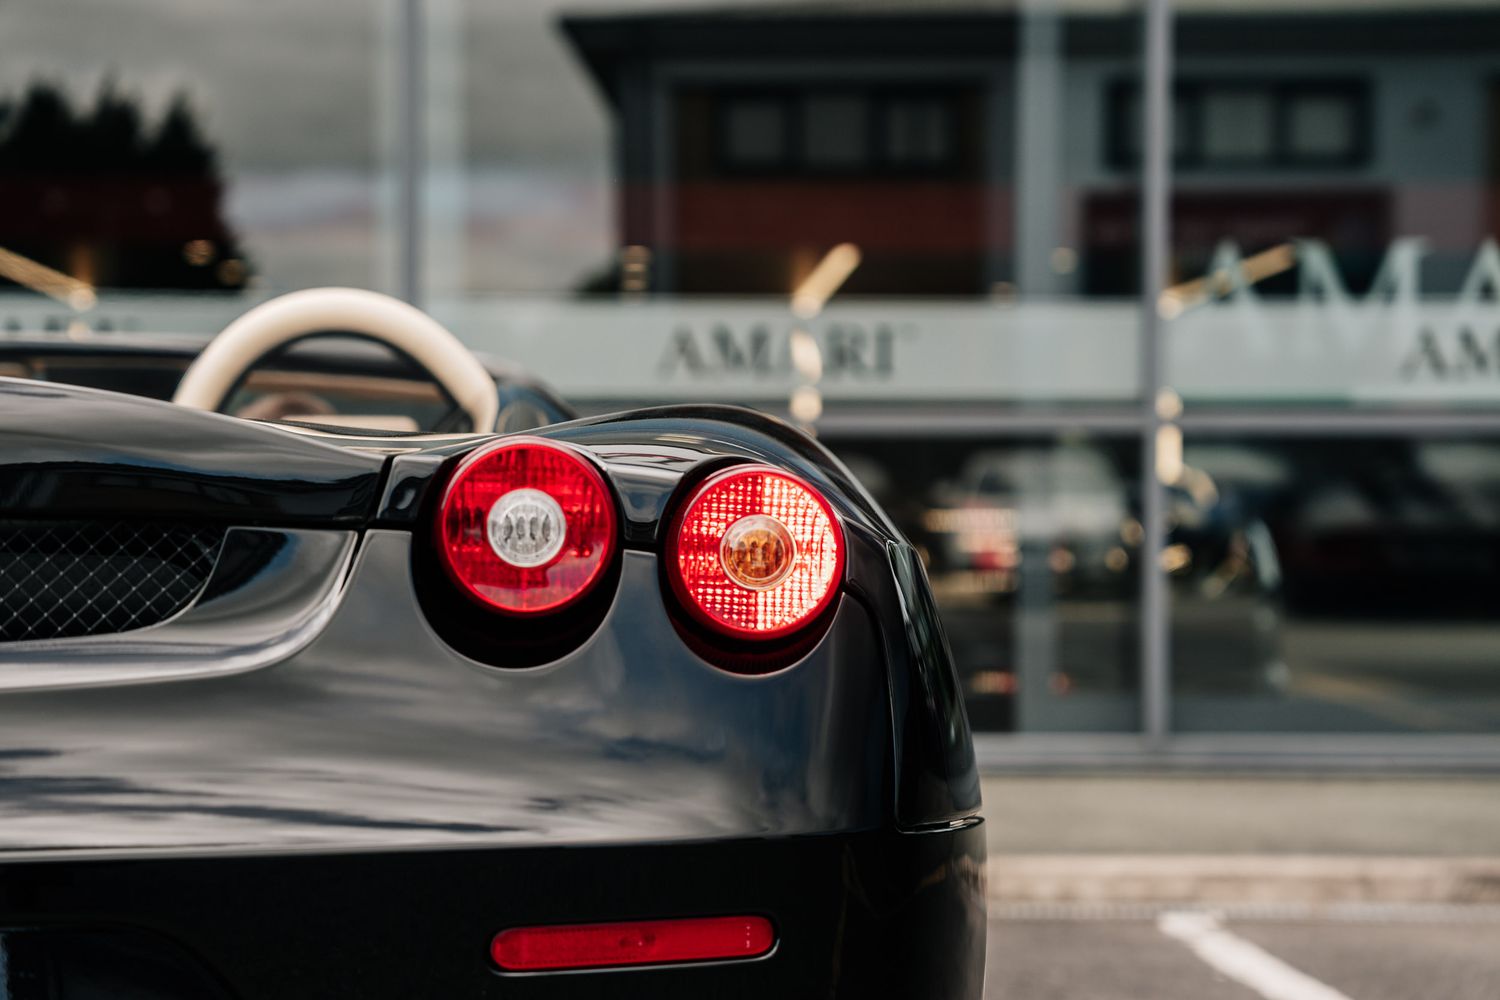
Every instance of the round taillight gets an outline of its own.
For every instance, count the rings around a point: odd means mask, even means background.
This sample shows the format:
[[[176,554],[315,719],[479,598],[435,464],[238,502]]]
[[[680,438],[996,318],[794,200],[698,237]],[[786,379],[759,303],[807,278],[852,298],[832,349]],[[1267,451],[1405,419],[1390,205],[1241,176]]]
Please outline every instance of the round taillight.
[[[736,466],[706,480],[684,505],[668,537],[668,574],[676,595],[695,619],[722,633],[737,637],[767,639],[785,636],[815,619],[833,601],[843,576],[844,542],[838,519],[825,499],[812,487],[793,475],[763,466]]]
[[[570,447],[538,438],[510,438],[470,454],[456,467],[440,505],[436,539],[447,573],[466,592],[485,605],[513,615],[556,611],[582,598],[600,580],[613,555],[618,533],[613,497],[602,475],[589,460]]]

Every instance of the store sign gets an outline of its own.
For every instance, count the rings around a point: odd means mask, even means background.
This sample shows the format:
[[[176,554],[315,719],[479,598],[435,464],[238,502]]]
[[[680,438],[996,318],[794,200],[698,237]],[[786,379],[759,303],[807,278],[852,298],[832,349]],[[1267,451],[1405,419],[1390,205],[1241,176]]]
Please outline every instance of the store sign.
[[[1486,239],[1473,261],[1458,295],[1443,313],[1418,322],[1413,343],[1400,368],[1400,376],[1408,381],[1431,380],[1448,383],[1476,380],[1500,380],[1500,250],[1492,239]],[[1409,293],[1412,298],[1421,298],[1413,280]]]
[[[576,399],[600,401],[719,401],[782,406],[796,387],[813,383],[827,400],[1119,402],[1138,396],[1140,306],[1134,299],[1063,299],[1014,303],[953,300],[837,300],[813,321],[799,321],[782,299],[548,300],[466,296],[431,304],[436,317],[477,350],[517,362]],[[1500,248],[1488,239],[1478,248],[1456,293],[1434,296],[1421,289],[1422,261],[1431,252],[1421,239],[1401,239],[1390,245],[1369,292],[1351,294],[1329,248],[1311,240],[1296,243],[1297,295],[1265,297],[1246,276],[1239,251],[1226,243],[1215,254],[1207,284],[1215,291],[1164,324],[1168,382],[1189,399],[1279,401],[1500,401]],[[126,332],[208,335],[252,304],[235,296],[105,296],[93,312],[77,318],[38,296],[0,296],[0,321],[12,330],[62,329],[79,322]]]
[[[711,321],[699,324],[683,322],[672,330],[656,370],[666,379],[715,379],[733,375],[784,380],[799,373],[793,354],[792,326],[755,321],[747,326]],[[898,338],[913,339],[919,330],[879,321],[869,325],[858,322],[833,322],[822,329],[816,340],[819,352],[818,368],[824,377],[875,382],[889,381],[898,375],[896,361]]]
[[[1421,287],[1421,264],[1431,250],[1422,238],[1397,239],[1388,250],[1366,295],[1351,295],[1328,247],[1315,241],[1297,242],[1298,293],[1292,299],[1266,299],[1245,279],[1238,251],[1227,243],[1218,249],[1209,272],[1222,292],[1213,302],[1188,310],[1168,327],[1170,381],[1185,394],[1213,397],[1302,398],[1390,401],[1474,399],[1500,401],[1500,248],[1490,239],[1479,246],[1455,295],[1427,295]]]
[[[477,348],[516,360],[578,399],[738,401],[782,405],[797,386],[814,383],[826,398],[927,400],[998,399],[1094,400],[1134,398],[1138,366],[1137,313],[1114,302],[1077,302],[1018,307],[952,301],[874,300],[833,305],[810,322],[795,319],[784,300],[674,300],[631,302],[488,302],[466,299],[436,304],[435,314]]]

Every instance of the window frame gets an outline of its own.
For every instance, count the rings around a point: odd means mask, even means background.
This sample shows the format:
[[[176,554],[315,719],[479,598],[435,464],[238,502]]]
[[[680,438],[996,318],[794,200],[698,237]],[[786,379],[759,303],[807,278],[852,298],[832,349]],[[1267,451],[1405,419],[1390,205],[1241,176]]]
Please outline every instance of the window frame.
[[[1172,169],[1195,173],[1218,174],[1336,170],[1353,171],[1368,167],[1373,159],[1371,82],[1366,78],[1348,76],[1271,78],[1242,76],[1203,76],[1178,79],[1171,88],[1174,118],[1181,117],[1187,149],[1172,149]],[[1204,102],[1208,92],[1262,92],[1270,94],[1272,118],[1271,152],[1269,156],[1215,159],[1205,155]],[[1292,102],[1307,97],[1331,97],[1345,102],[1352,115],[1352,142],[1344,153],[1319,156],[1294,153],[1290,145],[1290,123]],[[1117,78],[1109,82],[1105,102],[1105,166],[1115,170],[1134,170],[1139,168],[1139,127],[1131,128],[1129,108],[1140,101],[1139,82],[1129,78]]]
[[[771,87],[708,87],[713,133],[710,163],[716,176],[740,179],[955,179],[964,175],[964,152],[956,138],[965,87],[925,82],[910,87],[832,80],[803,85],[779,85]],[[819,164],[809,161],[804,134],[806,123],[806,102],[809,98],[857,96],[866,103],[864,162],[857,164]],[[950,145],[944,157],[929,163],[892,161],[888,154],[889,112],[893,103],[914,100],[937,101],[945,120]],[[782,106],[783,147],[787,153],[780,163],[747,164],[730,155],[729,105],[737,102],[754,103],[776,102]]]

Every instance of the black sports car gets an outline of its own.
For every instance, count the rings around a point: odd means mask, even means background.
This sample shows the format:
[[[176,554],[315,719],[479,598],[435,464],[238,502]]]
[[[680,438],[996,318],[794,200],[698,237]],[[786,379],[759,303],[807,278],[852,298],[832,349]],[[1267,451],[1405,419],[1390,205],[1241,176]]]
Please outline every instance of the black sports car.
[[[134,354],[138,396],[61,383],[64,371],[123,371],[130,346],[0,344],[0,397],[0,998],[581,997],[979,997],[983,983],[985,854],[975,760],[949,654],[920,563],[881,510],[825,449],[787,425],[745,409],[673,406],[574,420],[544,390],[486,368],[421,312],[374,294],[319,289],[274,300],[246,314],[186,365],[188,348]],[[393,347],[396,367],[299,346],[330,330]],[[527,406],[524,433],[493,432],[517,398]],[[256,407],[275,423],[210,412]],[[177,405],[144,397],[173,384]]]

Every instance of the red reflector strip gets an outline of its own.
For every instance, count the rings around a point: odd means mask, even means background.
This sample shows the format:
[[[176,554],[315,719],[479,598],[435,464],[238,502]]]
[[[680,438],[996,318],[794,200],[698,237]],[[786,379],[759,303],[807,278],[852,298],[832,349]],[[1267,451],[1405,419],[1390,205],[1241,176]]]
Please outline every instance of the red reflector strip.
[[[497,966],[508,971],[544,971],[754,958],[768,953],[776,940],[770,920],[754,916],[741,916],[510,928],[494,936],[490,952]]]

